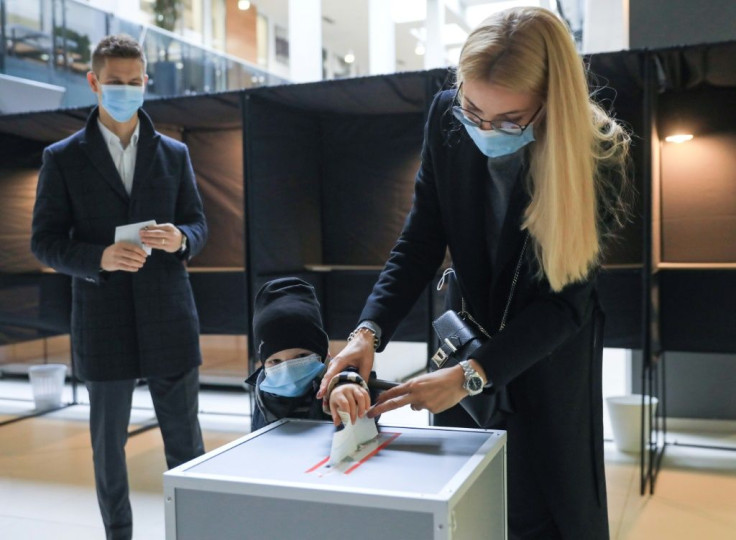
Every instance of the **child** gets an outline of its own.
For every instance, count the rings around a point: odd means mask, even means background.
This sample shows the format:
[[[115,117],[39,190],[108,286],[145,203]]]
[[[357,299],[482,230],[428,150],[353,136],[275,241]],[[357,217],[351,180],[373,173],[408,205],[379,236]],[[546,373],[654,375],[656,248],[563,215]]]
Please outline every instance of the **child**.
[[[315,396],[326,368],[325,362],[329,360],[329,340],[323,328],[318,301],[313,287],[301,279],[290,277],[273,280],[265,284],[256,295],[253,320],[253,337],[257,358],[263,365],[245,381],[255,388],[255,405],[250,428],[254,431],[284,417],[316,419],[331,419],[339,425],[338,409],[350,413],[351,421],[363,416],[372,403],[367,384],[357,372],[345,371],[333,377],[323,400],[317,400]]]

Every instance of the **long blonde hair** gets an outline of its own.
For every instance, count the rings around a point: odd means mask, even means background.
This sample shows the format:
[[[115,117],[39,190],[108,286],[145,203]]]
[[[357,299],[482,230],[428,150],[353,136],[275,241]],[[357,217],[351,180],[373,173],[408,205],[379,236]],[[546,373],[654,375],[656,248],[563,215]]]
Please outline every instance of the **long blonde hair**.
[[[540,270],[555,292],[571,283],[584,280],[600,261],[602,238],[611,223],[621,224],[625,218],[623,195],[628,175],[628,153],[630,138],[626,131],[589,97],[585,68],[566,25],[553,13],[545,9],[528,7],[502,11],[487,19],[470,34],[463,47],[457,71],[457,85],[466,80],[481,80],[519,92],[537,95],[545,101],[544,116],[533,125],[536,142],[532,144],[528,181],[531,201],[525,212],[522,227],[530,232]]]

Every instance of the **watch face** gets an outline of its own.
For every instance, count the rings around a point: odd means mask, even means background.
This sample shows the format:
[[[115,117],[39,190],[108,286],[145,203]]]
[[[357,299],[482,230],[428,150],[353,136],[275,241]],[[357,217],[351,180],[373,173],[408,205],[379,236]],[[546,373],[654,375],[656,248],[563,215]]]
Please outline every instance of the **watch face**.
[[[481,390],[482,390],[483,384],[482,379],[478,376],[474,377],[472,377],[468,382],[468,389],[472,392],[477,392]]]

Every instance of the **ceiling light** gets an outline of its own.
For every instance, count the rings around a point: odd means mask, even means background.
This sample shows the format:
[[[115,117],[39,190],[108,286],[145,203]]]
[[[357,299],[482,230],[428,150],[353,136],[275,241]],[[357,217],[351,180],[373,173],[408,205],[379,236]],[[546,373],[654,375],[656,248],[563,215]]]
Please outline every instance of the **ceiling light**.
[[[497,12],[511,8],[527,6],[530,7],[540,7],[542,3],[538,0],[496,0],[492,2],[474,2],[478,5],[468,5],[465,9],[465,18],[470,27],[474,28],[482,22],[483,20]],[[549,3],[545,1],[545,5]]]
[[[459,44],[463,44],[468,36],[468,32],[455,23],[448,24],[445,24],[442,29],[442,37],[444,45]]]
[[[441,32],[441,39],[444,46],[462,45],[468,37],[468,33],[455,23],[452,23],[443,25]],[[409,29],[410,34],[419,41],[423,42],[427,42],[427,31],[426,26],[421,26],[419,27],[414,27]]]
[[[399,2],[391,2],[391,14],[394,23],[398,24],[403,23],[424,21],[426,18],[426,0],[403,0]]]
[[[414,51],[416,55],[420,56],[424,55],[426,51],[425,46],[421,43],[417,43],[417,44]]]
[[[344,57],[344,62],[348,64],[352,64],[355,60],[355,56],[353,52],[351,51],[349,51]]]
[[[446,51],[446,58],[447,62],[451,65],[455,65],[459,64],[459,58],[461,53],[462,47],[448,47]]]
[[[239,10],[246,11],[251,7],[251,2],[248,0],[238,0],[238,4],[237,5]]]
[[[689,141],[693,139],[693,134],[676,134],[665,137],[665,142],[678,143],[683,143]]]

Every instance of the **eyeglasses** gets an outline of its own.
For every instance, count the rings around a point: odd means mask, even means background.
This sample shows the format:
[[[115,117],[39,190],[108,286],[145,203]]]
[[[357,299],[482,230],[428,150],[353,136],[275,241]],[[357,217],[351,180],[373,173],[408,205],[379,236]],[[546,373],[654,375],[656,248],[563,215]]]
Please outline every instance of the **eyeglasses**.
[[[481,118],[476,114],[455,104],[452,108],[453,114],[461,123],[483,129],[484,124],[489,125],[495,131],[511,135],[519,136],[532,124],[544,106],[540,106],[526,125],[521,125],[508,120],[486,120]],[[458,88],[455,99],[459,101],[460,86]]]

